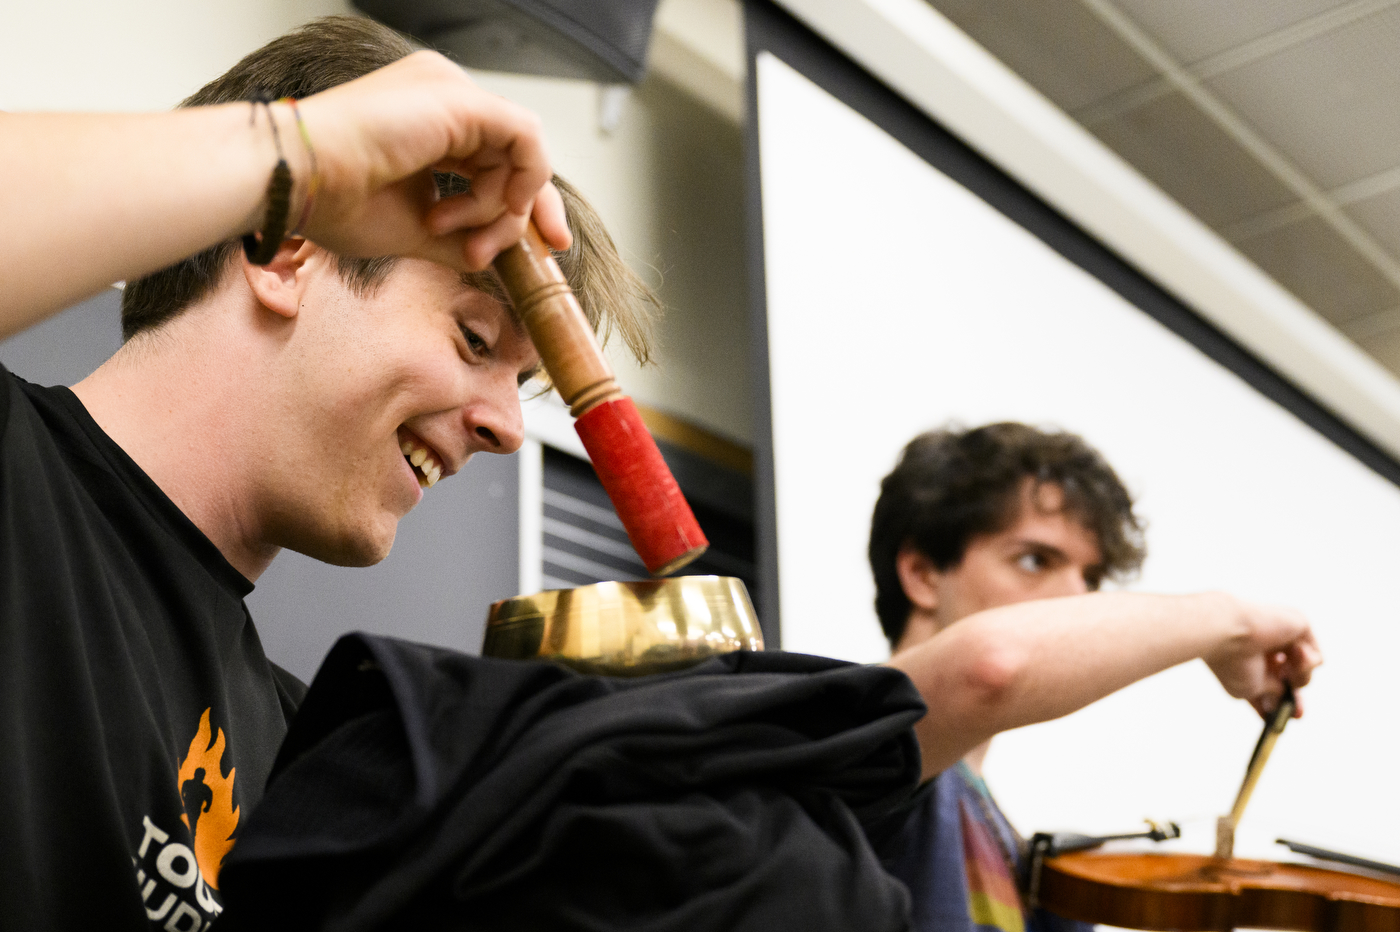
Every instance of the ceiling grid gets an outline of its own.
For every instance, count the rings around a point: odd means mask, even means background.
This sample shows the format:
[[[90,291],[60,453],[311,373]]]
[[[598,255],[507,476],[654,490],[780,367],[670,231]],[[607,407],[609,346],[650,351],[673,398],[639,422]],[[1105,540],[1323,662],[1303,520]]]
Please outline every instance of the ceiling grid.
[[[1392,63],[1400,44],[1400,0],[1004,0],[928,0],[936,8],[1391,371],[1400,374],[1400,107],[1400,71]]]

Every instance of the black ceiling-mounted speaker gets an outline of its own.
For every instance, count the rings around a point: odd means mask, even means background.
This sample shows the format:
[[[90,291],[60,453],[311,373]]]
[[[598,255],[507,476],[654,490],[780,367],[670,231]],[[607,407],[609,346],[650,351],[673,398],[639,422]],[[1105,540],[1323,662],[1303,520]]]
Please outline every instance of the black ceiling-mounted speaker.
[[[353,0],[358,9],[473,68],[591,80],[607,84],[636,83],[642,78],[658,0]]]

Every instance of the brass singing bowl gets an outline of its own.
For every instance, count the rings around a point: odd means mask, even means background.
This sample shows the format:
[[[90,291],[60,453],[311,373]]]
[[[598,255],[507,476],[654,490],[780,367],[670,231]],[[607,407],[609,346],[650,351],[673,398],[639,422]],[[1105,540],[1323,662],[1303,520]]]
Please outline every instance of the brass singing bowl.
[[[763,650],[762,633],[743,582],[733,577],[691,576],[632,582],[604,582],[572,589],[552,590],[495,602],[489,612],[482,653],[493,658],[544,659],[560,662],[583,672],[627,676],[642,675],[684,668],[713,656],[742,649]]]

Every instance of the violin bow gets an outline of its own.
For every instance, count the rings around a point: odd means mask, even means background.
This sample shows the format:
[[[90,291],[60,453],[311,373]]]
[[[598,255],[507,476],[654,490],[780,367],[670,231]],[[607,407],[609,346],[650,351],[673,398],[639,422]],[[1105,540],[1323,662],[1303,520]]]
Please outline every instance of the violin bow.
[[[1400,866],[1384,862],[1377,861],[1300,842],[1279,838],[1275,843],[1285,846],[1292,852],[1323,860],[1328,860],[1395,876],[1400,876]]]
[[[1267,720],[1252,755],[1242,784],[1230,813],[1217,819],[1217,844],[1215,856],[1221,860],[1233,857],[1234,833],[1276,742],[1296,709],[1296,701],[1291,685],[1285,681],[1284,690],[1277,707]]]

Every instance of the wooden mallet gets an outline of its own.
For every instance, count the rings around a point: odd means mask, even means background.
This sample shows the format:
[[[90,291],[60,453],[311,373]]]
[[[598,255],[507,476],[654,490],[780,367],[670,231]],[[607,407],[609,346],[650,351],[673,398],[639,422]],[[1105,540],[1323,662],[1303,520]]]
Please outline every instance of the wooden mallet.
[[[689,564],[706,550],[709,544],[631,398],[624,395],[571,288],[532,222],[520,242],[500,254],[494,264],[553,384],[575,417],[575,428],[634,548],[652,576],[665,576]]]

